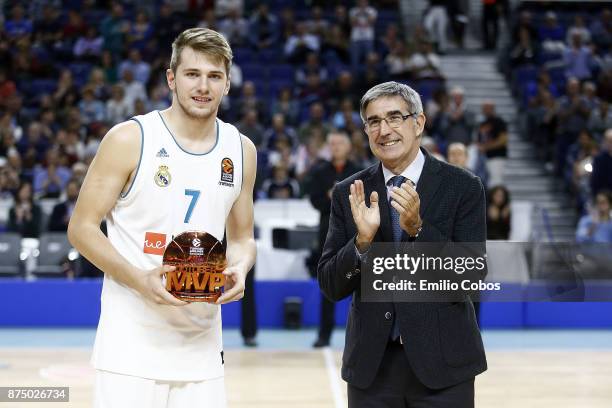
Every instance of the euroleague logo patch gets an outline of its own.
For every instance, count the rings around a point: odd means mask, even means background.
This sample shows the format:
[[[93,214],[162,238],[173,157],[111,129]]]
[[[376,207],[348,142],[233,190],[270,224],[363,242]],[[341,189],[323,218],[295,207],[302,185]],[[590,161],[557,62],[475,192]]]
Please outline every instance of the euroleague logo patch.
[[[221,175],[220,179],[219,184],[224,186],[233,187],[234,177],[234,168],[233,161],[229,158],[224,158],[221,162]]]

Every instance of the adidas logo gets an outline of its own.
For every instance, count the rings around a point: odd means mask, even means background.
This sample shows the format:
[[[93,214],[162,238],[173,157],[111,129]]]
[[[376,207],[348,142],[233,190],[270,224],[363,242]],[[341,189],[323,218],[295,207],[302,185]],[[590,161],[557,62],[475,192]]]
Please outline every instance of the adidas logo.
[[[165,158],[170,157],[165,149],[166,148],[161,148],[157,154],[156,157],[160,157]]]

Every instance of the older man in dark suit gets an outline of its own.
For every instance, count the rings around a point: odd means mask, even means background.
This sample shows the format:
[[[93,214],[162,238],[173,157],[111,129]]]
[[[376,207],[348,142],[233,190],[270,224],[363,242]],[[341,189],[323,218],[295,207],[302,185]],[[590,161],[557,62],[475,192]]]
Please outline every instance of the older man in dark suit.
[[[377,407],[401,408],[461,408],[474,407],[474,377],[487,368],[484,349],[471,300],[467,296],[464,303],[439,303],[361,302],[361,264],[373,242],[485,242],[486,232],[484,189],[479,179],[468,172],[435,159],[419,146],[426,118],[419,95],[410,87],[392,81],[372,87],[361,99],[361,111],[371,150],[381,163],[364,170],[337,184],[332,194],[331,215],[328,233],[318,269],[318,278],[321,289],[332,301],[353,295],[348,321],[341,377],[348,383],[349,408]]]

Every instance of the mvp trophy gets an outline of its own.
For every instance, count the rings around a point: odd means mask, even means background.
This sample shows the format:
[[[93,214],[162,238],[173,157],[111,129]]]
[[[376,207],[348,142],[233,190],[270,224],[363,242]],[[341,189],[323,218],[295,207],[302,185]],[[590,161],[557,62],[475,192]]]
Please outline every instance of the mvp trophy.
[[[213,303],[220,297],[225,281],[225,277],[222,273],[226,266],[225,248],[222,243],[206,232],[189,231],[182,233],[175,237],[166,248],[163,257],[163,264],[177,267],[174,271],[165,273],[166,283],[166,288],[172,295],[181,300],[189,302],[206,302]]]

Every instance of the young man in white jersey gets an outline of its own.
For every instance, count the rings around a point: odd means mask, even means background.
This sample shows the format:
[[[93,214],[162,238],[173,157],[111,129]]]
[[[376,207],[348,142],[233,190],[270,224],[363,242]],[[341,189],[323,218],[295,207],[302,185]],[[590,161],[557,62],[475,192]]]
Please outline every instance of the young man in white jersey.
[[[172,44],[172,56],[166,79],[173,94],[172,106],[164,111],[153,111],[114,126],[104,138],[85,178],[68,230],[68,237],[77,250],[105,273],[99,323],[92,360],[96,373],[94,396],[94,408],[225,407],[220,304],[238,300],[243,297],[245,277],[255,260],[255,244],[253,234],[253,190],[256,168],[256,151],[254,145],[233,126],[217,119],[218,105],[229,90],[232,53],[227,41],[214,30],[195,28],[182,32]],[[208,232],[220,241],[226,236],[228,265],[224,273],[227,279],[224,292],[215,304],[182,302],[167,292],[162,282],[163,274],[175,268],[161,265],[164,247],[179,233],[193,230]],[[107,217],[108,239],[98,228],[103,217]]]

